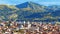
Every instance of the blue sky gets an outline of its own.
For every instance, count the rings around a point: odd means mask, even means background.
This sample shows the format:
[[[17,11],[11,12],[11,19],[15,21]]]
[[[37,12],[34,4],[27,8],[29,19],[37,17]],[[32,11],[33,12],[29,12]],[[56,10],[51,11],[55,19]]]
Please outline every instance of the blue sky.
[[[0,0],[0,4],[5,4],[14,5],[19,4],[30,1],[40,4],[45,5],[60,5],[60,0]]]

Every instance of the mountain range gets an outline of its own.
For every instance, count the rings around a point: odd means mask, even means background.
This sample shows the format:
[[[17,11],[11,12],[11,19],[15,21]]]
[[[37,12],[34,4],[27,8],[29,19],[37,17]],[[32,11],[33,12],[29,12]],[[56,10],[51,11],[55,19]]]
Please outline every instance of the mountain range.
[[[32,2],[26,2],[21,4],[15,5],[0,5],[0,21],[10,21],[8,20],[15,21],[47,21],[45,22],[52,21],[60,21],[60,6],[56,5],[46,6],[42,5]]]

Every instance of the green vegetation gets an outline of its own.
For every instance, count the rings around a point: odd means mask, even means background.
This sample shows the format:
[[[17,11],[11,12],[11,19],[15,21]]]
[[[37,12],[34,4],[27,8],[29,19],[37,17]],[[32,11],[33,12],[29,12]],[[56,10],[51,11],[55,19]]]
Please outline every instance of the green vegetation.
[[[26,20],[27,21],[32,20],[30,21],[39,20],[48,20],[46,19],[54,20],[58,20],[60,18],[59,14],[60,15],[59,13],[58,16],[56,16],[52,13],[58,12],[56,11],[54,12],[55,9],[59,9],[57,5],[57,8],[54,8],[54,6],[51,8],[53,8],[51,13],[50,11],[52,10],[50,8],[49,10],[50,6],[49,8],[46,6],[39,5],[34,3],[29,3],[27,7],[21,8],[15,7],[17,6],[7,5],[0,5],[0,21],[4,21],[2,20],[6,21],[13,20],[13,21],[20,20]],[[19,6],[21,6],[20,4]]]

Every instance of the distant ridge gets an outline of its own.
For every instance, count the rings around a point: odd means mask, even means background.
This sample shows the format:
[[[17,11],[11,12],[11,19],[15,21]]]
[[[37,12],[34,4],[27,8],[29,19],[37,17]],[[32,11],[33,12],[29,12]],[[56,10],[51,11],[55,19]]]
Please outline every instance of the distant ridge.
[[[27,2],[23,3],[15,6],[20,9],[26,9],[24,10],[30,9],[32,11],[44,12],[45,11],[45,7],[47,6],[40,5],[36,3],[32,2]]]
[[[10,21],[8,20],[15,21],[19,21],[21,20],[24,21],[22,20],[27,21],[47,21],[45,22],[52,21],[60,21],[60,6],[56,5],[48,6],[41,5],[33,2],[26,2],[24,3],[12,6],[10,5],[0,5],[0,21]]]
[[[31,2],[27,2],[20,4],[16,5],[16,7],[21,8],[27,8],[28,4],[30,7],[32,5],[33,7],[32,3],[33,4],[41,6],[44,6],[39,4],[29,1]]]

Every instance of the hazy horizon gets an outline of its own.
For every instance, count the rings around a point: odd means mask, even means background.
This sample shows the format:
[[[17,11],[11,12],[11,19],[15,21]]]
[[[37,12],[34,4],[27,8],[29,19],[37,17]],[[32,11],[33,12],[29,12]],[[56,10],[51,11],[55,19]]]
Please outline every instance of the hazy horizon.
[[[57,0],[52,1],[54,0],[0,0],[0,4],[4,4],[11,5],[16,5],[20,4],[31,1],[32,2],[43,5],[47,5],[45,6],[50,5],[60,5],[60,0],[57,1]]]

